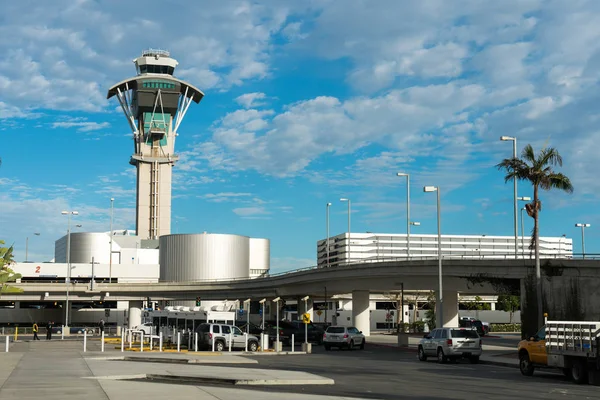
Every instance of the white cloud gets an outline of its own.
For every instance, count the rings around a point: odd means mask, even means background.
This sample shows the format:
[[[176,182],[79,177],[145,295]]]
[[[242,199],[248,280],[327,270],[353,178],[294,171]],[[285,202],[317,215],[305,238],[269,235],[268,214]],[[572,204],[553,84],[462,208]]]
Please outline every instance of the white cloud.
[[[244,218],[265,218],[264,216],[271,214],[265,207],[242,207],[240,208],[236,208],[232,210],[235,214]]]
[[[56,122],[52,123],[52,128],[77,128],[77,132],[87,132],[99,130],[104,129],[110,127],[110,123],[106,122],[99,123],[97,122],[92,122],[88,121],[86,122]]]
[[[251,193],[224,192],[219,193],[211,193],[200,196],[200,197],[212,202],[216,202],[221,203],[219,202],[237,201],[241,198],[244,198],[252,196]]]
[[[265,93],[257,92],[248,93],[238,96],[235,101],[246,108],[250,108],[260,106],[264,104],[263,100],[266,98]]]

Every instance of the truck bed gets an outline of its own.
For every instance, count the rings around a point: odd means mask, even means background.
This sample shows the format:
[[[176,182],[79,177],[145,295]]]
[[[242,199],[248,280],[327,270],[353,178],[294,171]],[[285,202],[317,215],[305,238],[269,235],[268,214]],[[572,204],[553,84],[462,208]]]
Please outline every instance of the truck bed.
[[[565,355],[592,358],[598,358],[600,346],[600,322],[580,321],[546,321],[545,329],[546,339],[546,350],[549,357],[553,355]]]

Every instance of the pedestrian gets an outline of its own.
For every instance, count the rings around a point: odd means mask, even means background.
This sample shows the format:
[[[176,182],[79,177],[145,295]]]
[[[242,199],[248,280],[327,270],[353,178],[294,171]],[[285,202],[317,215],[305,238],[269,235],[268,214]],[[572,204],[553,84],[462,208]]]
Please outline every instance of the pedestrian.
[[[34,337],[33,335],[33,340],[40,340],[38,336],[38,332],[39,328],[37,322],[34,322],[33,327],[33,331]]]
[[[100,330],[100,334],[101,336],[104,331],[105,325],[105,323],[103,319],[101,319],[99,325]]]
[[[46,326],[46,340],[51,340],[52,335],[52,331],[53,325],[51,321],[48,321],[47,325]]]

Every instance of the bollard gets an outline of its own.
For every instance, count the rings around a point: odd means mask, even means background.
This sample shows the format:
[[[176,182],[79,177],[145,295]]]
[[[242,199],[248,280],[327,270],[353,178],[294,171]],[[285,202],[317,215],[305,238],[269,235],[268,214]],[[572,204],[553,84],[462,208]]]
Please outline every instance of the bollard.
[[[18,327],[15,327],[14,341],[17,341],[18,339]]]
[[[180,346],[181,332],[178,331],[177,334],[177,352],[180,352]]]
[[[6,337],[6,341],[5,352],[9,352],[9,341],[10,339],[8,335]]]
[[[164,351],[162,350],[163,346],[163,334],[162,330],[159,334],[159,352],[160,352]]]
[[[140,345],[140,352],[143,352],[144,340],[144,332],[142,331],[139,333],[141,334]]]
[[[64,340],[64,336],[65,326],[62,326],[61,333],[61,340]]]
[[[245,339],[245,352],[248,352],[248,335],[245,331],[244,335]]]
[[[213,337],[212,340],[212,352],[216,351],[215,350],[215,337]]]
[[[261,332],[260,337],[260,351],[263,352],[264,350],[264,333]]]
[[[234,334],[230,333],[229,335],[228,350],[230,353],[232,349],[232,342],[233,340],[232,335]]]
[[[87,331],[84,330],[83,347],[83,352],[87,352]]]
[[[194,334],[195,340],[194,338],[195,342],[195,347],[194,345],[195,352],[198,352],[198,332],[195,332]]]
[[[153,336],[151,333],[149,341],[149,351],[152,351],[153,349]]]
[[[105,335],[104,331],[102,331],[101,338],[101,352],[104,352],[105,344]],[[85,330],[84,332],[84,341],[85,339]]]
[[[291,336],[291,352],[294,352],[295,344],[295,338],[293,333]]]
[[[191,331],[188,330],[188,342],[187,346],[188,350],[191,350],[192,336]]]
[[[125,331],[121,331],[121,352],[124,352],[124,347],[126,334]]]

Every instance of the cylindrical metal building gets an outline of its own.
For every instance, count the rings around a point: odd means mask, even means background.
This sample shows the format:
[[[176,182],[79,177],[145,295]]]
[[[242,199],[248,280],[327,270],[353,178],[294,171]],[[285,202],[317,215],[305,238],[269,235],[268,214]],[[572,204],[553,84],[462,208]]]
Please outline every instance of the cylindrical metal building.
[[[243,278],[250,278],[250,238],[245,236],[226,234],[178,234],[164,235],[159,238],[160,281],[171,281],[184,282],[206,280]]]

